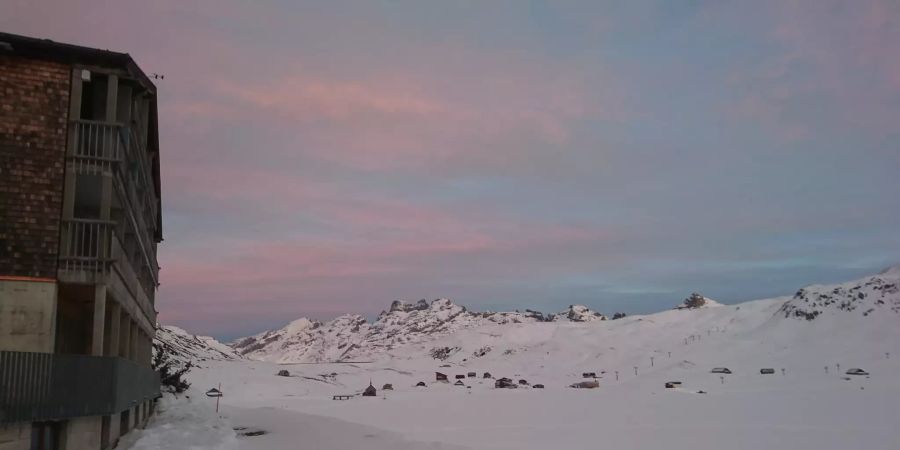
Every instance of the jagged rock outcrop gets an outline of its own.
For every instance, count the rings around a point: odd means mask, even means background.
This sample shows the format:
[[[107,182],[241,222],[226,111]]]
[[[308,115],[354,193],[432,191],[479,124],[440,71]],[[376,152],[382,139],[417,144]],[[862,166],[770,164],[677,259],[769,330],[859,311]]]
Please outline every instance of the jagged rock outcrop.
[[[573,322],[590,322],[598,320],[607,320],[606,316],[600,313],[591,310],[587,307],[583,305],[570,305],[566,310],[557,314],[553,317],[553,321],[567,320]]]
[[[215,360],[231,360],[242,359],[241,355],[231,347],[208,336],[197,336],[175,326],[158,326],[153,343],[153,358],[161,364],[167,364],[173,368],[179,369],[185,367],[189,364],[193,366],[202,366],[204,361]]]
[[[813,320],[823,314],[854,313],[866,317],[881,310],[895,314],[900,313],[900,266],[895,266],[876,275],[837,285],[814,285],[800,289],[791,299],[783,305],[779,312],[787,318],[793,317],[808,320]]]
[[[250,358],[279,362],[308,362],[347,361],[370,358],[374,355],[406,345],[425,342],[451,334],[458,330],[493,324],[499,325],[555,321],[587,322],[607,319],[602,314],[592,311],[583,305],[573,305],[561,313],[546,315],[529,309],[524,312],[472,312],[448,299],[437,299],[430,303],[423,299],[413,304],[396,300],[371,323],[357,315],[345,315],[328,322],[319,322],[303,318],[292,322],[282,329],[270,331],[235,341],[231,344],[237,352]]]

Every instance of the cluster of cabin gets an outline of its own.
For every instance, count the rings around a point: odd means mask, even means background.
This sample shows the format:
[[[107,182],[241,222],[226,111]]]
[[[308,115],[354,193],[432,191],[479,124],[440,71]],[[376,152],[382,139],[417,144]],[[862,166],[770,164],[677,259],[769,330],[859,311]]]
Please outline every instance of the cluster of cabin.
[[[534,389],[544,389],[544,384],[530,385],[526,379],[515,380],[503,377],[495,380],[494,387],[500,389],[513,389],[523,386],[529,386]],[[579,389],[592,389],[599,388],[599,384],[597,372],[583,372],[581,377],[589,380],[573,383],[568,387]],[[455,386],[465,386],[464,380],[468,378],[477,378],[478,374],[474,372],[454,375]],[[362,396],[373,397],[377,395],[377,391],[371,382],[363,391]],[[853,368],[846,371],[846,375],[869,376],[868,372],[859,368]],[[449,377],[446,373],[435,372],[435,382],[449,383]],[[712,374],[734,374],[728,367],[716,367],[711,370]],[[669,381],[664,383],[665,389],[673,389],[682,387],[682,381]],[[770,375],[775,373],[775,368],[760,368],[760,375]],[[492,375],[488,372],[484,372],[481,379],[493,379]],[[388,383],[383,385],[382,390],[393,390],[392,384]],[[285,370],[280,370],[277,376],[290,376],[289,372]],[[414,386],[419,387],[428,387],[424,381],[420,381]],[[337,395],[334,399],[348,399],[350,395]],[[607,372],[600,371],[601,376]],[[697,393],[707,393],[702,390]],[[783,373],[785,369],[781,369]]]

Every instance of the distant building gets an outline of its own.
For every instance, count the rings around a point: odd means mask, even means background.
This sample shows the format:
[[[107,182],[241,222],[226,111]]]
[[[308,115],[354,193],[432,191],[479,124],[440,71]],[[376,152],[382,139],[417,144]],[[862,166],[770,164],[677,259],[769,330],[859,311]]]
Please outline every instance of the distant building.
[[[439,372],[435,372],[435,380],[438,381],[448,382],[448,377],[446,374]]]
[[[773,368],[763,368],[761,369],[760,370],[760,374],[773,374],[775,373],[775,369]]]
[[[370,386],[366,387],[362,394],[362,396],[375,396],[377,395],[377,391],[375,387],[373,386],[371,382],[370,381]]]
[[[0,33],[0,447],[20,449],[60,448],[86,450],[113,448],[121,435],[145,423],[160,392],[159,376],[151,367],[151,352],[156,320],[155,295],[158,284],[157,244],[162,241],[159,149],[156,87],[128,54]]]
[[[711,373],[724,374],[732,374],[732,372],[730,369],[723,367],[719,367],[712,369]]]

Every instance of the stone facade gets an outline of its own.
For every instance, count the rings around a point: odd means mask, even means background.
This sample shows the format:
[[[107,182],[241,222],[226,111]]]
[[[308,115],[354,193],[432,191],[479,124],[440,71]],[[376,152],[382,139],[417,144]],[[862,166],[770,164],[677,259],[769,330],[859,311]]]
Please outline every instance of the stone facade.
[[[60,219],[62,211],[71,69],[65,64],[0,55],[0,276],[56,278]]]

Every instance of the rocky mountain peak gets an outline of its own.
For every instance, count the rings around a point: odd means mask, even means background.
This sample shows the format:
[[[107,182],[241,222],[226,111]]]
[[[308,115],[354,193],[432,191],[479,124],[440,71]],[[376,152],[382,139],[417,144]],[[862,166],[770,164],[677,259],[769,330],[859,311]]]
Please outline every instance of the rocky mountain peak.
[[[883,271],[877,275],[866,277],[846,283],[834,285],[814,285],[800,289],[780,310],[788,319],[789,317],[813,320],[825,313],[835,314],[856,313],[866,317],[879,311],[887,313],[900,313],[900,266],[895,266]]]
[[[360,315],[343,315],[325,323],[299,319],[282,328],[238,340],[232,344],[237,351],[249,357],[279,362],[315,362],[366,359],[377,353],[391,350],[400,346],[434,339],[464,329],[490,324],[504,324],[567,320],[579,322],[604,319],[602,315],[579,305],[572,306],[563,313],[546,317],[540,312],[529,310],[525,312],[474,313],[446,298],[441,298],[428,302],[423,299],[411,304],[399,300],[392,302],[388,311],[383,311],[372,324]]]
[[[564,318],[572,322],[590,322],[598,320],[607,320],[606,316],[598,312],[593,311],[584,305],[570,305],[567,309],[559,313],[555,317],[557,321],[560,318]]]
[[[390,307],[389,312],[408,312],[420,310],[424,310],[429,309],[430,305],[428,303],[424,298],[413,304],[407,303],[400,300],[396,300],[392,302]]]

